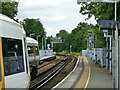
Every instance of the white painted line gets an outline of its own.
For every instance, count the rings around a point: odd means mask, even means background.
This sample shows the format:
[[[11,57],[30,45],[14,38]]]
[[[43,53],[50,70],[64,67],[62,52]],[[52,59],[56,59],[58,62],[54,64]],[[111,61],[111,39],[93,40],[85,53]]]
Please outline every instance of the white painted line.
[[[64,79],[51,89],[52,90],[54,90],[56,88],[66,80],[75,70],[76,69],[80,59],[80,55],[78,58],[78,60],[75,67]]]

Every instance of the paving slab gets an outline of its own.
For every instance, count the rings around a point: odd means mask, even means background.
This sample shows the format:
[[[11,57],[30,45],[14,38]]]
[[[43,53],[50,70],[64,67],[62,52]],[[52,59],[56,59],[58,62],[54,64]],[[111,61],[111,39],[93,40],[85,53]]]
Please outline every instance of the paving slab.
[[[106,68],[100,67],[96,64],[95,63],[95,62],[88,57],[87,58],[87,59],[90,65],[91,69],[91,73],[89,82],[87,88],[112,88],[112,76]]]
[[[110,88],[108,89],[112,88],[112,76],[107,69],[106,69],[102,67],[100,67],[96,64],[95,63],[95,62],[88,57],[84,56],[83,55],[83,59],[84,65],[82,65],[81,60],[83,60],[79,58],[80,61],[78,63],[74,71],[64,79],[64,80],[54,87],[54,88],[58,89],[59,88],[79,88],[77,89],[84,88],[107,88],[105,89]]]

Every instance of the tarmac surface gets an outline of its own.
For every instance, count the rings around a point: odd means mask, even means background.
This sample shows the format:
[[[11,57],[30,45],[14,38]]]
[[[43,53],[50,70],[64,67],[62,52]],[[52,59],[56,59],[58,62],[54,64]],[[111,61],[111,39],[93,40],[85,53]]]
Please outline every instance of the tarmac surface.
[[[87,59],[90,65],[91,69],[91,73],[89,82],[87,88],[112,88],[112,74],[110,74],[110,72],[105,68],[100,67],[96,64],[95,63],[95,62],[88,57],[87,58]]]

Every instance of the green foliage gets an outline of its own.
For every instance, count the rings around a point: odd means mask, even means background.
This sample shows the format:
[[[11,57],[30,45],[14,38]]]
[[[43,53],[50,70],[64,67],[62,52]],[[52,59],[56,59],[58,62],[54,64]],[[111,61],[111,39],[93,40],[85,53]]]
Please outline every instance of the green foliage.
[[[48,36],[46,42],[48,43],[46,44],[51,44],[51,40],[53,37],[52,36]]]
[[[88,2],[84,2],[80,4],[82,5],[81,6],[80,13],[84,15],[88,15],[88,18],[86,19],[90,19],[92,16],[93,14],[95,17],[95,18],[97,21],[101,19],[110,20],[114,20],[114,3],[110,3],[96,2],[90,2],[92,3]],[[120,2],[118,2],[117,5],[117,20],[120,20],[120,15],[118,15],[120,12]],[[102,15],[102,19],[101,17]]]
[[[69,52],[65,50],[64,51],[57,53],[60,54],[69,54]]]
[[[78,56],[76,57],[83,55],[80,53],[73,52],[73,54],[72,52],[73,56]]]
[[[96,34],[97,38],[96,43],[97,41],[96,46],[98,48],[106,47],[105,46],[105,40],[103,32],[98,29],[98,26],[95,26],[91,24],[90,25],[86,23],[82,23],[80,22],[76,28],[72,30],[73,31],[69,34],[65,32],[68,32],[64,30],[65,31],[61,31],[60,29],[59,33],[55,34],[57,35],[55,36],[64,37],[65,41],[64,43],[56,44],[54,44],[54,51],[59,52],[61,52],[65,50],[69,52],[70,52],[70,45],[72,45],[72,52],[81,52],[82,50],[87,48],[87,42],[86,37],[88,33],[88,30],[93,31],[94,31],[94,38]]]
[[[99,66],[100,68],[101,66],[101,61],[100,58],[97,62],[97,63]]]
[[[54,47],[54,51],[59,52],[63,52],[61,51],[65,50],[69,51],[69,46],[67,45],[70,45],[68,37],[69,37],[69,33],[65,30],[60,30],[59,33],[56,34],[56,37],[61,37],[64,43],[55,43],[53,49]]]
[[[26,32],[27,37],[28,36],[33,33],[36,35],[41,35],[42,37],[46,35],[46,32],[45,32],[42,24],[39,19],[31,19],[27,18],[23,20],[24,21],[20,23],[23,25],[23,26]],[[34,37],[34,36],[33,35],[33,37]]]
[[[67,34],[68,36],[68,32],[64,30],[60,30],[59,33],[56,34],[56,38],[57,37],[65,38],[66,36]]]
[[[55,42],[62,42],[62,39],[58,37],[54,38],[52,38],[52,41]]]
[[[3,14],[11,18],[11,19],[15,19],[13,18],[17,15],[18,9],[18,2],[2,2],[2,14]],[[1,13],[1,12],[0,11],[0,13]]]
[[[40,49],[41,47],[42,37],[45,37],[46,35],[46,33],[44,29],[42,24],[39,19],[31,19],[27,18],[23,20],[24,21],[20,23],[23,25],[23,26],[26,32],[26,35],[29,36],[31,36],[29,35],[33,33],[36,35],[32,35],[32,38],[36,39],[37,35],[41,35],[40,39],[39,37]]]

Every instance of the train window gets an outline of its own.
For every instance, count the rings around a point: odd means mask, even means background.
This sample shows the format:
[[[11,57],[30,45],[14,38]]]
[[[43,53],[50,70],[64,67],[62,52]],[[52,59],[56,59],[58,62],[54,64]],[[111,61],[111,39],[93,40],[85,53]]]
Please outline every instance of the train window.
[[[24,69],[24,64],[23,53],[22,40],[13,39],[7,38],[2,38],[3,54],[4,68],[5,76],[21,72],[22,72],[26,71]]]
[[[33,53],[33,46],[27,46],[28,54],[30,56],[34,56]]]
[[[36,55],[39,55],[39,50],[37,46],[35,46]]]

